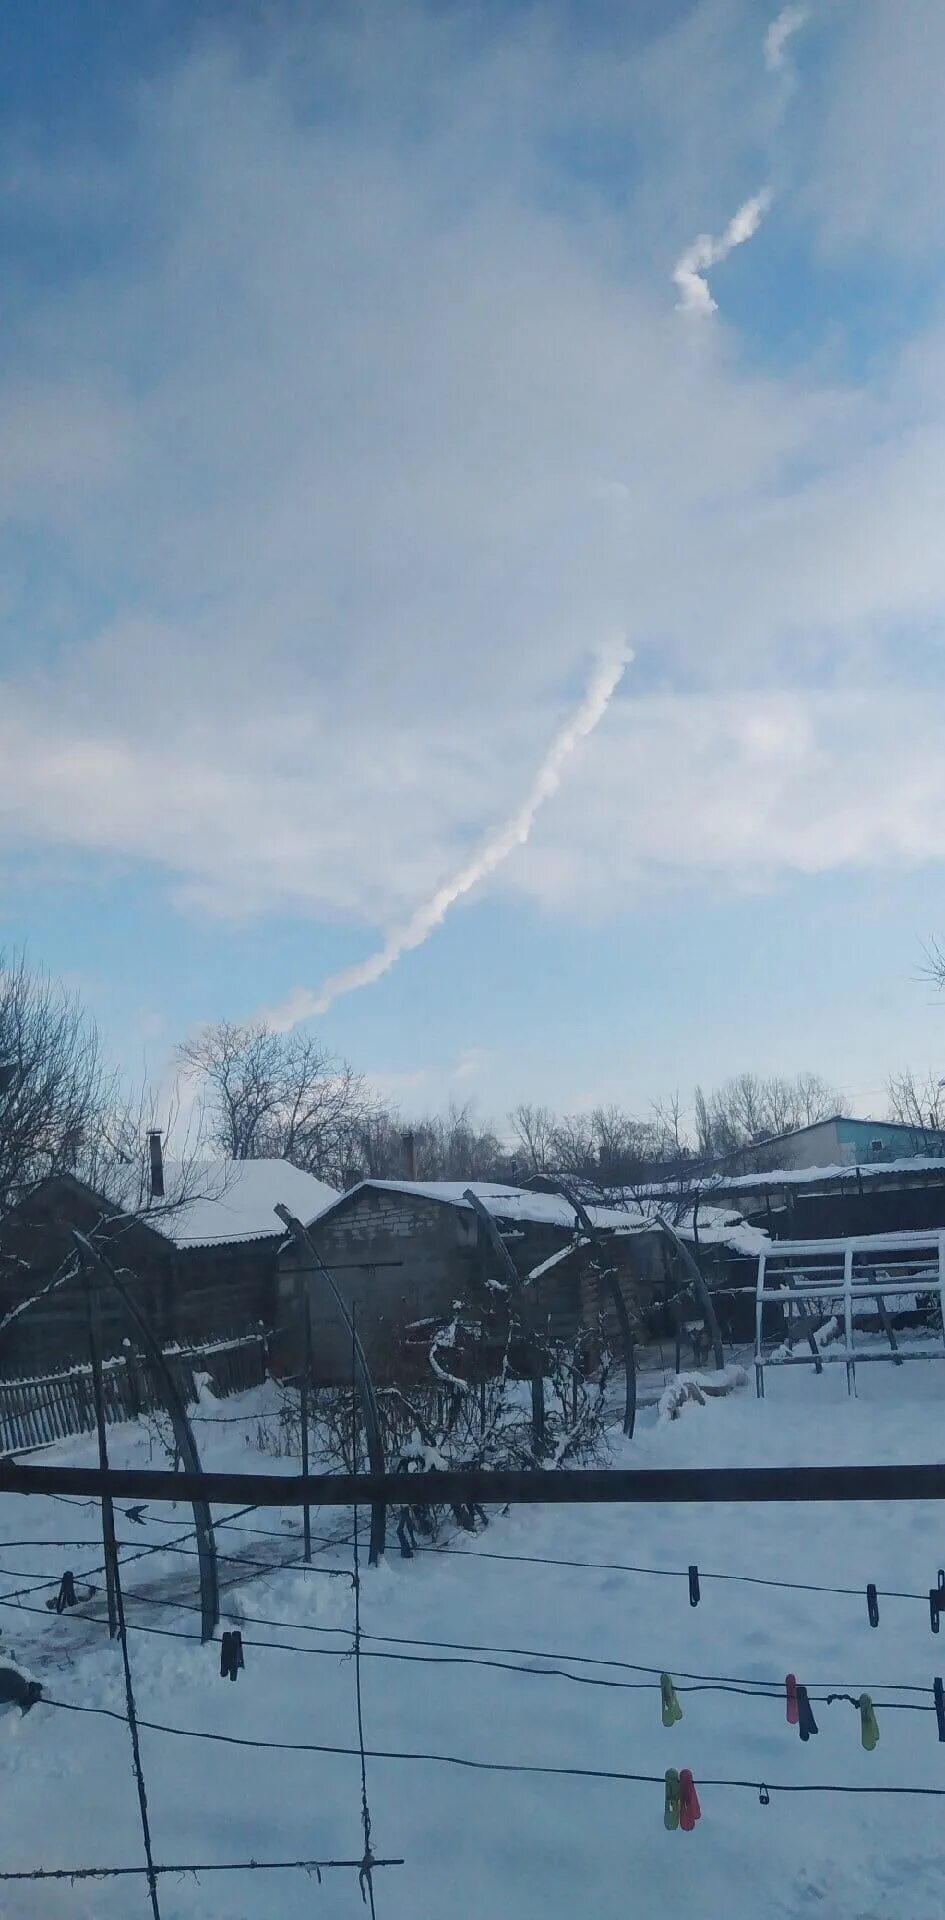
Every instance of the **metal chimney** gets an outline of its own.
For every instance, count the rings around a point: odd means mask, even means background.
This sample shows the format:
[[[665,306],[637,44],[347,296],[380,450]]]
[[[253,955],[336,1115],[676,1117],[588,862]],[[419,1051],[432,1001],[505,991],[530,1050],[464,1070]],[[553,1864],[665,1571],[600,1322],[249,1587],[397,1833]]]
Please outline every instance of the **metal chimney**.
[[[401,1135],[404,1159],[404,1176],[408,1181],[415,1182],[417,1177],[416,1135],[413,1130],[408,1130]]]
[[[165,1195],[164,1167],[162,1145],[162,1134],[160,1130],[152,1130],[148,1133],[150,1185],[150,1196],[152,1200],[164,1199]]]

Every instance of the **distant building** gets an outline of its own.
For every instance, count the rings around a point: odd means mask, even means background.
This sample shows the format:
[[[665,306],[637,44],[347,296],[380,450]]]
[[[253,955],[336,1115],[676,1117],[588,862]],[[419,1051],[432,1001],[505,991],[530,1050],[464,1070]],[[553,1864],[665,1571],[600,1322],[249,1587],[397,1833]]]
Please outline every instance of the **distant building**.
[[[761,1172],[772,1169],[829,1168],[888,1163],[917,1157],[945,1159],[945,1131],[884,1120],[860,1119],[838,1114],[778,1136],[753,1142],[717,1163],[719,1172]]]

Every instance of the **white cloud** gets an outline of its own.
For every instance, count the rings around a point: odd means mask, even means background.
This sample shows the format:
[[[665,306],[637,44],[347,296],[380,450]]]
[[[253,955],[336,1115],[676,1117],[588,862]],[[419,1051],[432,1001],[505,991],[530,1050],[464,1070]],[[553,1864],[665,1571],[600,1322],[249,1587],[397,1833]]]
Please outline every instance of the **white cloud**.
[[[787,43],[806,23],[810,16],[809,7],[802,5],[785,5],[768,27],[764,39],[764,56],[766,68],[770,71],[777,71],[785,65]]]
[[[771,205],[771,190],[764,189],[743,203],[730,222],[721,238],[714,238],[707,234],[699,235],[680,257],[673,271],[673,278],[680,292],[679,310],[709,315],[718,310],[704,275],[707,270],[725,259],[733,249],[751,239],[757,231],[763,216]]]
[[[767,890],[788,874],[815,874],[845,870],[898,871],[942,859],[940,821],[945,807],[945,694],[938,687],[910,693],[894,685],[820,692],[744,687],[727,694],[667,694],[621,701],[594,757],[577,768],[568,814],[547,832],[539,826],[527,859],[506,872],[503,884],[527,891],[547,909],[566,908],[582,890],[587,908],[603,915],[665,888]],[[607,863],[595,851],[606,836]]]
[[[539,810],[558,792],[567,762],[581,741],[593,732],[603,718],[630,656],[623,641],[602,649],[581,702],[553,739],[524,797],[508,819],[490,833],[472,857],[416,907],[406,921],[390,930],[381,948],[366,959],[327,978],[317,990],[297,989],[284,1003],[269,1012],[269,1023],[280,1031],[310,1017],[323,1014],[339,996],[376,983],[407,953],[422,945],[442,922],[453,905],[489,878],[518,849],[527,845]]]
[[[943,342],[933,329],[876,372],[870,395],[803,365],[782,373],[753,340],[750,366],[721,329],[680,327],[665,310],[666,234],[686,234],[700,168],[715,200],[759,161],[757,103],[746,99],[750,151],[732,101],[750,37],[733,9],[704,7],[621,60],[589,41],[580,58],[533,22],[479,50],[440,17],[353,12],[324,38],[310,28],[260,62],[204,53],[152,84],[124,152],[84,196],[76,153],[7,169],[5,206],[27,210],[41,240],[85,219],[106,203],[109,232],[136,234],[130,254],[98,244],[62,287],[23,276],[9,287],[0,396],[0,508],[6,536],[0,665],[0,851],[91,856],[129,868],[148,862],[188,912],[236,917],[286,911],[364,926],[402,925],[513,811],[562,716],[595,635],[625,629],[639,659],[632,689],[496,882],[566,911],[613,888],[685,873],[690,845],[721,887],[812,861],[817,826],[799,827],[806,792],[827,793],[818,756],[746,813],[728,769],[753,765],[738,715],[771,726],[781,712],[742,690],[777,683],[806,715],[840,672],[851,687],[885,689],[904,640],[939,647],[945,603]],[[899,756],[890,825],[857,837],[830,786],[828,858],[939,858]],[[563,131],[576,142],[604,135],[626,162],[618,196],[547,171]],[[712,254],[745,241],[763,213],[763,195],[743,206]],[[862,786],[869,767],[839,725],[835,765]],[[706,310],[708,261],[688,251],[687,301]],[[832,121],[829,149],[855,199],[856,158]],[[864,735],[887,754],[877,715],[894,710],[880,690]]]

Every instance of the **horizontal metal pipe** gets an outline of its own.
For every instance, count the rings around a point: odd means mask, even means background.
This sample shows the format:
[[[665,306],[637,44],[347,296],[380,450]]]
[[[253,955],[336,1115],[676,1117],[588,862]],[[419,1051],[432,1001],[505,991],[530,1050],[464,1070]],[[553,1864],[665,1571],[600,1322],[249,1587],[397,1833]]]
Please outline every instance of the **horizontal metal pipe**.
[[[945,1465],[931,1464],[819,1467],[508,1471],[466,1470],[394,1474],[284,1476],[264,1473],[205,1472],[198,1475],[160,1470],[23,1465],[10,1457],[0,1459],[0,1493],[55,1494],[178,1503],[200,1497],[212,1503],[295,1508],[306,1504],[345,1507],[383,1501],[394,1505],[439,1505],[468,1502],[536,1505],[633,1503],[780,1502],[945,1499]]]

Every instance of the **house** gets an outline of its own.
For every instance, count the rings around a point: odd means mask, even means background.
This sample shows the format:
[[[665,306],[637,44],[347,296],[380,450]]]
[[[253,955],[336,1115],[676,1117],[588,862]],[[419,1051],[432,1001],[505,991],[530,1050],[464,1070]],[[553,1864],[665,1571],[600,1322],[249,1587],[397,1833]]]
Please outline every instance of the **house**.
[[[37,1299],[74,1255],[73,1228],[92,1233],[124,1279],[161,1344],[196,1344],[273,1325],[278,1251],[285,1232],[273,1209],[282,1202],[308,1222],[336,1197],[334,1189],[283,1160],[219,1161],[180,1167],[156,1161],[151,1193],[142,1207],[121,1206],[70,1174],[49,1177],[0,1220],[0,1320],[20,1307],[0,1343],[0,1372],[8,1376],[47,1371],[88,1358],[88,1310],[83,1285],[75,1279]],[[103,1355],[119,1353],[129,1329],[119,1302],[103,1292],[99,1306]]]
[[[780,1135],[751,1143],[717,1164],[718,1172],[762,1172],[768,1169],[824,1168],[888,1163],[917,1157],[945,1159],[945,1130],[921,1127],[892,1121],[876,1121],[837,1114]]]
[[[523,1285],[522,1314],[544,1337],[572,1344],[596,1340],[602,1315],[607,1341],[618,1340],[612,1294],[599,1266],[613,1269],[626,1305],[639,1309],[665,1293],[673,1259],[658,1223],[646,1210],[591,1205],[587,1211],[603,1252],[599,1261],[565,1195],[494,1184],[365,1180],[332,1202],[312,1225],[311,1237],[349,1307],[356,1308],[358,1330],[376,1379],[434,1378],[428,1354],[439,1330],[460,1320],[488,1323],[491,1293],[496,1342],[503,1341],[501,1299],[505,1286],[504,1258],[491,1237],[496,1232]],[[274,1368],[290,1374],[298,1368],[303,1339],[303,1299],[311,1262],[293,1241],[286,1242],[280,1255]],[[348,1383],[352,1368],[350,1340],[324,1281],[311,1288],[313,1373],[319,1384]],[[714,1259],[756,1253],[768,1236],[745,1227],[729,1209],[705,1221],[702,1244]],[[491,1367],[496,1355],[490,1350],[466,1357],[467,1367]]]

